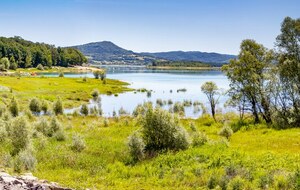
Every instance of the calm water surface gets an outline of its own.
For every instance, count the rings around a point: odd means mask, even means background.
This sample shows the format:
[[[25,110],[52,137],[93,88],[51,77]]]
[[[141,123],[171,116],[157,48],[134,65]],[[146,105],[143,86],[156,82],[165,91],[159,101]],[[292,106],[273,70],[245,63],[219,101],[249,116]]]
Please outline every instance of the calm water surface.
[[[199,101],[208,106],[207,98],[201,91],[201,85],[208,81],[213,81],[221,88],[225,91],[229,88],[229,83],[226,77],[221,71],[187,71],[165,70],[154,70],[143,67],[106,66],[102,66],[107,69],[107,78],[121,80],[129,83],[131,88],[137,89],[144,88],[148,90],[152,90],[151,97],[147,97],[147,93],[136,92],[138,93],[130,92],[123,93],[116,97],[115,96],[101,95],[101,100],[102,108],[105,116],[112,116],[113,111],[119,112],[117,111],[122,108],[131,113],[138,104],[150,101],[155,105],[157,99],[167,100],[171,99],[174,103],[178,101],[183,102],[184,100]],[[185,107],[186,117],[198,117],[202,112],[195,112],[194,106],[189,107]],[[64,77],[93,77],[93,73],[66,73]],[[227,99],[226,96],[221,96],[220,101],[219,108],[222,108],[224,103]],[[43,74],[47,76],[58,76],[58,74]],[[186,92],[177,92],[178,89],[182,89],[186,89]],[[169,109],[169,105],[166,105],[162,108]],[[90,107],[95,105],[91,100]]]

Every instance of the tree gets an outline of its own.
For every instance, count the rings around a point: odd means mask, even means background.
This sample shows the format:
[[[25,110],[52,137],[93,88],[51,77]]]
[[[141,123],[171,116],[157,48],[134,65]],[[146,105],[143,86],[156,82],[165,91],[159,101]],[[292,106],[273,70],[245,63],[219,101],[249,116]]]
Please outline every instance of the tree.
[[[1,58],[0,61],[0,68],[1,70],[5,70],[9,69],[10,65],[10,63],[8,59],[9,58],[3,57],[5,58]]]
[[[30,102],[29,107],[32,112],[36,114],[40,113],[41,111],[41,107],[40,102],[37,98],[33,98]]]
[[[231,60],[229,64],[222,67],[230,82],[230,88],[228,94],[235,102],[239,103],[244,102],[243,109],[251,111],[257,124],[260,121],[259,116],[261,114],[264,120],[268,123],[272,123],[271,114],[271,108],[270,104],[271,100],[271,91],[272,87],[271,82],[271,78],[268,71],[271,68],[273,59],[273,52],[267,50],[264,46],[257,43],[253,40],[244,40],[241,44],[240,49],[241,49],[237,59]],[[237,98],[242,98],[238,101]]]
[[[63,105],[61,100],[59,96],[56,102],[54,102],[53,106],[53,110],[55,114],[56,115],[63,114]]]
[[[204,83],[201,87],[202,92],[206,95],[209,101],[211,109],[211,112],[214,119],[216,122],[215,115],[216,105],[218,104],[220,95],[219,90],[217,86],[214,82],[211,81],[209,82]]]
[[[85,116],[86,116],[90,113],[89,112],[87,104],[83,104],[80,109],[80,113]]]
[[[9,106],[9,111],[10,109],[11,114],[13,117],[17,117],[19,114],[19,106],[17,100],[13,97]]]
[[[11,126],[10,136],[13,147],[13,149],[12,154],[15,155],[19,153],[22,150],[26,149],[26,148],[29,144],[30,140],[29,135],[30,132],[29,131],[28,125],[26,119],[23,117],[18,117],[12,121]]]
[[[282,124],[292,126],[300,126],[300,18],[296,19],[293,19],[289,17],[286,17],[283,22],[281,26],[281,34],[277,37],[276,41],[276,45],[279,51],[278,68],[278,73],[276,85],[275,96],[275,107],[277,115],[276,120],[280,119]]]

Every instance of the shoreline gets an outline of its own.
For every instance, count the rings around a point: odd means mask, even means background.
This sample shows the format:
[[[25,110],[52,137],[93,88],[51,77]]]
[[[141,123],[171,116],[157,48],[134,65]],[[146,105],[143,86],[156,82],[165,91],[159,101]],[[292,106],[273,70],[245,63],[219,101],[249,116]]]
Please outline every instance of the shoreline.
[[[180,67],[164,66],[148,66],[145,68],[151,69],[155,69],[170,70],[221,70],[221,67]]]

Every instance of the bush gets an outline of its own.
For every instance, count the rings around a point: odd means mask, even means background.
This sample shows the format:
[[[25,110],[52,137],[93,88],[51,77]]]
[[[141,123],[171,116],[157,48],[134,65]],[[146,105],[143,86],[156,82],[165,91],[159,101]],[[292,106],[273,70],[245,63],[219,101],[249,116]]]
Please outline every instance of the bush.
[[[145,116],[141,118],[140,122],[142,127],[142,134],[145,145],[145,149],[148,151],[176,150],[187,149],[189,145],[188,136],[184,128],[179,126],[179,121],[177,117],[172,115],[168,112],[159,108],[154,109],[151,107],[149,107],[146,112]]]
[[[91,94],[94,100],[96,100],[99,96],[99,91],[96,89],[94,89]]]
[[[195,147],[201,146],[208,142],[208,138],[206,134],[203,132],[197,132],[193,135],[192,146]]]
[[[231,128],[230,127],[225,125],[219,132],[218,134],[221,136],[226,137],[224,138],[228,139],[232,136],[233,132]]]
[[[95,78],[95,79],[99,79],[100,77],[100,75],[101,71],[99,70],[97,70],[93,72],[93,74]]]
[[[56,102],[54,102],[53,106],[53,110],[55,114],[56,115],[63,114],[63,106],[62,102],[60,98],[58,98]]]
[[[62,72],[60,72],[59,75],[59,77],[64,77],[64,73]]]
[[[13,117],[17,117],[19,114],[19,106],[17,100],[13,97],[9,106],[9,108],[10,112]]]
[[[26,149],[22,151],[15,157],[14,164],[14,171],[19,172],[19,173],[24,170],[29,171],[34,169],[36,164],[36,159],[33,154],[33,151],[28,149]]]
[[[136,132],[129,136],[128,140],[128,144],[129,150],[134,162],[139,161],[141,161],[144,157],[144,153],[145,145],[142,138]]]
[[[109,127],[109,121],[106,117],[103,122],[103,126],[105,127]]]
[[[42,118],[36,123],[35,128],[37,131],[42,133],[43,135],[48,136],[52,136],[52,132],[51,132],[49,124],[46,119]]]
[[[36,98],[34,98],[30,101],[29,108],[33,113],[37,114],[41,112],[41,108],[40,101]]]
[[[118,112],[120,116],[123,115],[128,115],[128,112],[122,107],[121,107]]]
[[[12,62],[14,63],[11,63],[9,69],[14,70],[15,70],[19,67],[18,66],[16,62]]]
[[[60,130],[62,130],[62,126],[60,122],[58,121],[56,117],[52,117],[51,121],[50,122],[50,128],[51,134],[53,134]]]
[[[105,71],[101,71],[100,74],[100,78],[103,82],[106,78],[106,72]]]
[[[156,102],[156,104],[160,106],[160,107],[163,106],[163,102],[162,99],[157,99]]]
[[[6,123],[4,121],[0,120],[0,143],[5,141],[8,135],[6,128]]]
[[[47,114],[48,110],[48,105],[47,101],[43,100],[41,104],[41,110],[45,113],[43,114]]]
[[[4,57],[0,59],[0,70],[5,71],[3,70],[9,69],[10,65],[10,62],[8,58]]]
[[[183,105],[179,102],[176,102],[173,107],[173,113],[176,113],[180,115],[184,115],[185,113],[185,109]]]
[[[76,134],[74,136],[73,134],[72,140],[71,149],[76,152],[80,152],[84,150],[86,147],[84,139],[80,136]]]
[[[63,129],[59,129],[61,130],[56,131],[54,135],[55,139],[58,141],[65,141],[66,139],[66,135]]]
[[[44,68],[42,64],[38,64],[36,68],[36,69],[40,70],[44,70]]]
[[[85,116],[87,116],[89,114],[89,110],[87,104],[83,104],[80,109],[80,113]]]
[[[228,185],[228,189],[233,190],[243,190],[245,185],[245,184],[244,180],[240,177],[238,177],[240,176],[236,177],[230,181]]]
[[[12,122],[10,128],[10,137],[13,148],[12,153],[12,155],[16,155],[17,154],[22,150],[23,150],[28,146],[30,142],[28,125],[26,119],[23,117],[16,117]]]

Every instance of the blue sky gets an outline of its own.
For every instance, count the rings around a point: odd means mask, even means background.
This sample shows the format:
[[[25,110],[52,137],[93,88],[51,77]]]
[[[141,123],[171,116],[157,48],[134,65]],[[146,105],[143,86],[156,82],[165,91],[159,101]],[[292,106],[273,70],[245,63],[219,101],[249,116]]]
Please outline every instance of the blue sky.
[[[90,42],[107,40],[111,41],[124,48],[139,52],[151,52],[177,50],[215,52],[237,54],[241,40],[249,38],[253,39],[269,48],[273,48],[276,36],[280,33],[280,25],[285,16],[300,18],[300,0],[294,0],[180,0],[0,0],[0,36],[8,37],[17,35],[32,41],[44,42],[61,46],[66,46],[82,44]]]

